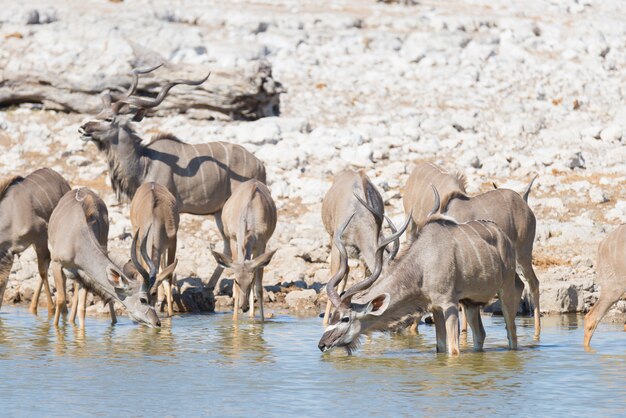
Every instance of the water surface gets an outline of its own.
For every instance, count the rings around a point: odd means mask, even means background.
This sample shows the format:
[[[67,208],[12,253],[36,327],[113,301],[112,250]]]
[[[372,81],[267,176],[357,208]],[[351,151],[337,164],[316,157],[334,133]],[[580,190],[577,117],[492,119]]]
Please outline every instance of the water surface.
[[[55,329],[45,315],[35,317],[22,308],[4,306],[0,315],[0,416],[72,416],[92,414],[103,416],[268,416],[451,416],[455,415],[580,416],[623,416],[626,405],[626,334],[619,325],[601,324],[592,341],[594,351],[586,352],[582,346],[582,316],[544,317],[541,341],[534,341],[532,318],[517,318],[520,351],[508,351],[503,318],[484,316],[487,338],[484,352],[471,352],[471,335],[459,358],[435,353],[434,327],[422,325],[420,336],[377,334],[362,339],[361,349],[350,357],[340,350],[322,355],[316,347],[322,332],[321,319],[280,316],[264,324],[244,319],[234,324],[229,314],[186,315],[163,321],[162,329],[148,329],[123,318],[113,327],[104,319],[88,318],[84,334],[70,325]]]

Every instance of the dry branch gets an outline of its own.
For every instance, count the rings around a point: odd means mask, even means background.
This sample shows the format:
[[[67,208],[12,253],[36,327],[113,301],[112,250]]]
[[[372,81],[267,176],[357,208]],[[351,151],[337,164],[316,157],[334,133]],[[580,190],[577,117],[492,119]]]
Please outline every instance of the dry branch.
[[[206,109],[226,115],[233,119],[255,119],[279,114],[279,95],[283,90],[281,85],[272,78],[271,65],[266,61],[260,61],[249,71],[210,68],[211,78],[201,86],[192,88],[178,87],[173,89],[167,99],[159,109],[159,113],[183,113],[191,109]],[[129,86],[131,79],[130,75],[122,74],[99,80],[92,77],[78,83],[69,81],[63,74],[38,73],[7,74],[5,71],[4,78],[0,83],[0,108],[23,103],[40,103],[46,108],[78,113],[98,113],[102,105],[99,94],[108,89],[113,93],[124,90]],[[140,78],[137,96],[156,97],[160,87],[168,81],[177,78],[199,78],[205,75],[209,68],[204,67],[186,68],[184,72],[160,70],[152,76]]]

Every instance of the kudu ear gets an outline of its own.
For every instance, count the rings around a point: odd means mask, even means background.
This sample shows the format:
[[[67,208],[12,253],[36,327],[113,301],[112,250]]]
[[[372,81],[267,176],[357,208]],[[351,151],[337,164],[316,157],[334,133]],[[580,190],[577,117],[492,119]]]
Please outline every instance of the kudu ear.
[[[155,288],[159,283],[171,274],[173,274],[173,273],[177,266],[178,261],[176,258],[173,263],[168,266],[158,273],[155,284]]]
[[[139,122],[145,117],[146,111],[145,109],[139,109],[135,114],[132,119],[132,121],[137,122]]]
[[[213,250],[211,250],[211,252],[213,256],[219,265],[225,268],[231,268],[233,263],[232,258],[226,255]]]
[[[270,262],[277,250],[276,249],[271,251],[270,251],[263,254],[255,258],[253,261],[252,267],[255,269],[259,268],[263,268],[267,266]]]
[[[363,305],[353,306],[353,310],[357,311],[363,315],[370,315],[379,316],[384,313],[387,309],[389,305],[391,297],[389,293],[385,293],[376,297],[369,302]]]
[[[128,279],[119,271],[113,268],[108,267],[107,272],[107,276],[110,283],[115,289],[117,293],[126,291],[130,287],[130,283]]]

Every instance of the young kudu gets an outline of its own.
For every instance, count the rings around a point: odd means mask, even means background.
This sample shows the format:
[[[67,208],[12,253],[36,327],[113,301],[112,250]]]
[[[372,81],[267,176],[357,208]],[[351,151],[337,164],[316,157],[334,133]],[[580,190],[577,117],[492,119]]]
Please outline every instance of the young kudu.
[[[468,320],[474,336],[474,350],[482,349],[485,333],[480,316],[480,306],[489,302],[497,292],[502,303],[510,348],[514,350],[517,346],[515,319],[523,286],[516,287],[515,272],[515,252],[513,244],[499,227],[491,221],[473,221],[461,224],[437,212],[439,205],[439,198],[435,190],[435,205],[422,225],[418,224],[411,243],[387,269],[387,278],[377,280],[382,271],[382,253],[389,239],[382,241],[376,252],[376,266],[370,278],[349,288],[341,297],[336,291],[334,285],[348,272],[346,251],[340,237],[350,221],[350,217],[335,234],[335,243],[341,255],[340,269],[327,286],[330,298],[336,309],[317,347],[324,351],[337,347],[345,347],[350,354],[357,346],[359,334],[376,330],[383,330],[418,311],[432,311],[435,322],[438,352],[447,352],[453,355],[459,354],[458,306],[461,302],[466,308]],[[353,297],[363,303],[352,302]],[[399,232],[407,227],[408,221]]]
[[[536,227],[536,220],[534,214],[527,204],[528,198],[534,179],[530,182],[521,195],[510,189],[499,188],[476,196],[469,197],[465,192],[465,180],[463,176],[458,174],[449,174],[437,165],[430,163],[418,163],[407,182],[405,196],[403,202],[406,214],[412,210],[413,225],[420,224],[428,210],[426,204],[432,205],[432,200],[430,188],[431,182],[442,194],[440,211],[460,222],[483,219],[494,221],[500,227],[513,243],[515,247],[516,261],[528,283],[534,308],[535,332],[537,338],[540,333],[540,305],[539,282],[532,266],[532,253]]]
[[[605,238],[600,244],[598,248],[597,261],[597,276],[596,283],[600,285],[600,295],[596,303],[593,307],[587,314],[584,321],[584,346],[589,347],[591,339],[597,326],[611,306],[613,306],[626,291],[626,224],[622,224]],[[626,332],[626,324],[624,328]]]
[[[199,215],[213,215],[224,242],[224,253],[230,256],[230,243],[224,232],[222,221],[222,208],[233,192],[245,181],[255,178],[265,184],[266,172],[263,163],[242,146],[225,142],[213,142],[191,145],[169,134],[158,135],[147,144],[143,144],[131,125],[132,121],[140,121],[146,112],[158,106],[165,98],[172,87],[181,84],[196,86],[201,84],[209,77],[199,80],[176,80],[165,85],[155,99],[133,96],[138,83],[138,75],[152,71],[159,67],[133,71],[133,80],[129,89],[119,100],[113,102],[109,93],[103,96],[105,107],[95,120],[83,124],[79,130],[84,140],[94,142],[99,150],[105,152],[108,161],[112,186],[119,199],[123,196],[132,199],[139,186],[145,182],[152,181],[165,186],[176,197],[180,212]],[[223,270],[219,265],[209,281],[209,286],[215,286]]]
[[[61,313],[65,308],[66,292],[65,288],[66,278],[63,270],[66,269],[81,286],[79,297],[79,322],[82,329],[84,327],[85,309],[85,300],[87,289],[101,297],[104,303],[118,302],[125,308],[132,319],[140,323],[153,327],[161,326],[154,308],[149,303],[146,282],[131,279],[107,256],[108,212],[105,204],[94,192],[87,188],[78,188],[65,194],[51,215],[49,226],[49,243],[52,260],[52,267],[57,291],[55,317],[54,322],[57,327]],[[132,245],[136,248],[137,234]]]
[[[213,251],[213,255],[219,264],[225,268],[232,268],[235,277],[233,289],[234,303],[233,316],[236,320],[240,307],[244,313],[250,309],[249,316],[254,318],[254,298],[255,294],[258,301],[261,321],[264,321],[263,300],[263,269],[271,260],[276,250],[266,252],[266,246],[274,231],[277,223],[277,214],[276,207],[269,190],[265,184],[257,180],[249,180],[238,187],[224,206],[223,213],[224,230],[231,244],[231,253],[235,257]]]
[[[375,264],[375,256],[382,227],[383,218],[387,219],[390,229],[395,232],[395,227],[389,219],[384,214],[383,198],[362,169],[358,172],[346,169],[338,173],[334,178],[333,184],[324,197],[322,204],[322,220],[326,230],[331,238],[331,265],[330,272],[331,278],[338,271],[340,258],[339,250],[334,244],[332,238],[342,223],[352,215],[353,219],[344,234],[344,243],[358,251],[363,258],[368,269],[373,272]],[[323,323],[327,326],[331,308],[331,301],[329,300],[326,307]],[[399,240],[395,240],[389,259],[393,259],[398,251]],[[339,285],[339,294],[345,287],[348,276],[346,275],[344,279]],[[360,203],[357,197],[364,200],[372,210],[368,210],[365,206]]]
[[[51,314],[54,308],[48,281],[47,274],[50,263],[50,253],[48,249],[48,222],[53,211],[62,196],[70,190],[69,184],[60,174],[48,168],[44,168],[35,171],[25,177],[15,176],[0,182],[0,308],[2,302],[14,256],[22,252],[32,245],[36,251],[40,280],[35,290],[30,307],[31,312],[37,313],[38,301],[42,286],[45,290],[48,303],[48,309]]]
[[[134,236],[138,235],[148,242],[149,251],[141,255],[149,270],[148,288],[152,304],[155,304],[157,297],[157,290],[162,283],[163,285],[169,316],[173,315],[172,287],[175,282],[173,272],[177,263],[176,257],[177,235],[179,224],[179,213],[176,198],[163,186],[153,182],[149,182],[141,185],[135,194],[131,203],[130,216]],[[132,248],[131,256],[137,257],[136,248]],[[159,274],[159,268],[164,270]]]

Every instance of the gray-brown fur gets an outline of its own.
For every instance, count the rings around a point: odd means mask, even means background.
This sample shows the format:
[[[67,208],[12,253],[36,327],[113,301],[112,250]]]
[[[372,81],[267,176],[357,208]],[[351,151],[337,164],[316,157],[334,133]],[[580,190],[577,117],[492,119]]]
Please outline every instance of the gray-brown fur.
[[[49,243],[57,293],[55,320],[56,325],[65,306],[66,293],[64,269],[71,273],[84,290],[89,290],[101,297],[105,303],[116,301],[125,307],[131,317],[138,322],[152,326],[160,326],[156,312],[148,303],[147,291],[144,284],[127,277],[122,271],[107,255],[107,239],[109,227],[107,208],[101,198],[88,188],[80,188],[66,192],[51,215],[49,226]],[[84,304],[81,313],[81,327],[84,326]]]
[[[130,216],[133,234],[147,239],[148,254],[152,263],[155,267],[152,287],[149,290],[152,295],[163,281],[167,281],[164,286],[169,316],[173,315],[172,296],[172,285],[174,285],[173,269],[165,275],[159,275],[159,269],[164,269],[175,264],[176,260],[177,235],[179,224],[179,211],[176,199],[165,186],[152,182],[141,184],[131,201]],[[156,298],[151,296],[151,301],[154,305]]]
[[[264,320],[263,301],[263,269],[270,261],[276,250],[266,252],[267,244],[277,225],[277,211],[269,189],[265,184],[257,180],[249,180],[236,189],[224,206],[223,213],[224,232],[230,246],[232,256],[213,251],[214,256],[221,266],[233,269],[235,280],[233,291],[235,298],[234,315],[235,319],[240,308],[245,312],[250,308],[250,316],[254,317],[254,296],[256,296],[260,312],[261,320]]]
[[[500,227],[513,243],[515,247],[517,263],[528,282],[534,307],[535,325],[535,333],[538,337],[540,330],[540,315],[539,282],[532,266],[532,254],[536,228],[536,220],[534,214],[526,202],[534,179],[524,191],[522,196],[513,190],[500,188],[475,196],[470,197],[457,191],[450,192],[448,201],[441,200],[441,211],[460,222],[467,222],[472,220],[483,219],[494,221]],[[410,176],[414,179],[410,190],[427,190],[430,186],[431,179],[441,184],[461,184],[458,175],[450,175],[429,162],[426,167],[419,163],[415,170],[421,173],[430,172],[434,174],[428,175]],[[424,213],[421,202],[426,198],[417,199],[416,195],[406,195],[403,201],[405,209],[412,208],[413,212],[414,225],[420,221],[419,212]],[[429,195],[433,193],[423,191]]]
[[[514,320],[523,288],[515,281],[515,249],[508,237],[494,222],[480,220],[459,224],[446,218],[437,216],[428,220],[414,237],[409,248],[405,249],[386,270],[386,277],[379,279],[368,289],[352,298],[348,289],[321,340],[319,346],[323,351],[335,347],[345,347],[350,351],[357,347],[359,335],[365,332],[385,329],[417,311],[432,311],[435,320],[437,339],[437,351],[458,354],[458,307],[460,302],[466,306],[468,319],[473,332],[475,349],[481,349],[485,336],[481,321],[479,308],[498,294],[502,302],[508,334],[510,348],[516,348],[516,334]],[[377,253],[377,263],[382,263],[382,254]]]
[[[176,80],[166,85],[155,100],[132,96],[138,75],[158,68],[133,71],[134,83],[123,98],[114,103],[105,95],[105,107],[97,119],[84,124],[80,129],[84,139],[95,143],[100,150],[106,152],[112,185],[119,198],[124,197],[132,199],[139,186],[145,182],[155,182],[164,186],[176,197],[180,212],[201,215],[214,215],[220,232],[224,237],[221,219],[222,208],[235,189],[245,181],[255,179],[266,183],[266,172],[262,162],[240,145],[223,142],[213,142],[191,145],[169,134],[158,136],[148,144],[144,144],[131,125],[131,121],[140,121],[148,109],[155,107],[165,98],[169,89],[178,84],[198,85],[206,80]],[[214,286],[223,269],[218,267],[209,283]],[[225,253],[230,251],[225,242]]]
[[[47,242],[48,232],[48,222],[53,211],[61,197],[70,189],[68,182],[56,172],[48,168],[43,168],[35,171],[25,177],[15,176],[0,182],[0,307],[2,302],[14,256],[20,253],[32,245],[36,252],[39,272],[41,280],[36,288],[30,310],[36,313],[38,300],[42,285],[46,292],[50,311],[53,307],[47,277],[47,273],[50,262],[50,255]]]
[[[368,269],[373,272],[375,261],[375,255],[381,231],[384,212],[384,205],[382,197],[363,170],[357,171],[346,169],[336,174],[331,187],[323,198],[322,207],[322,220],[325,228],[331,238],[331,262],[330,275],[333,276],[338,271],[340,255],[337,248],[332,240],[333,235],[347,218],[354,214],[353,218],[343,235],[343,240],[346,246],[353,248],[362,256]],[[380,216],[376,216],[357,200],[355,193],[365,200]],[[328,302],[324,318],[324,324],[327,323],[330,310],[330,302]],[[339,285],[342,291],[345,286],[345,281]]]
[[[600,287],[600,295],[597,301],[593,307],[585,317],[584,326],[584,345],[588,347],[597,326],[604,316],[610,307],[614,305],[626,291],[626,224],[622,224],[609,234],[599,245],[597,254],[596,271],[597,271],[596,282]]]
[[[427,162],[421,162],[416,164],[408,179],[404,189],[403,200],[404,211],[407,215],[411,210],[413,220],[406,231],[409,237],[414,234],[418,224],[423,223],[427,216],[433,205],[434,201],[431,185],[435,187],[440,195],[441,207],[445,208],[450,200],[456,197],[466,197],[466,179],[464,175],[460,173],[449,173],[439,166],[433,163]]]

